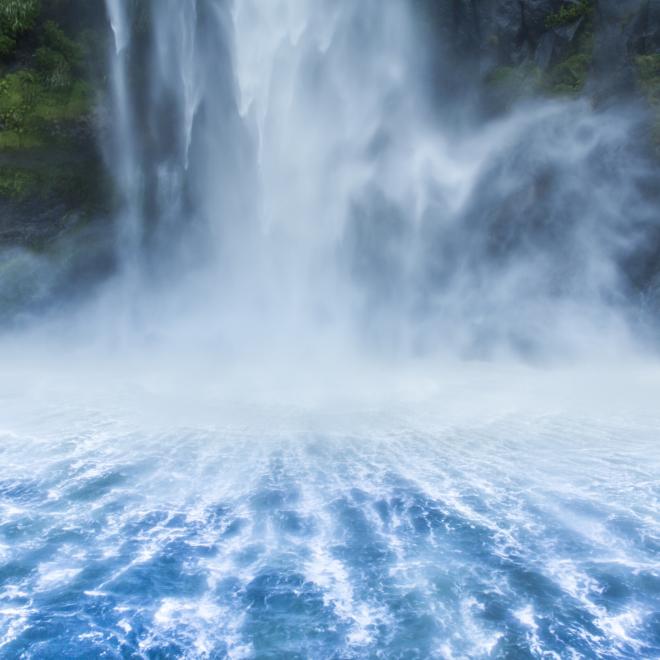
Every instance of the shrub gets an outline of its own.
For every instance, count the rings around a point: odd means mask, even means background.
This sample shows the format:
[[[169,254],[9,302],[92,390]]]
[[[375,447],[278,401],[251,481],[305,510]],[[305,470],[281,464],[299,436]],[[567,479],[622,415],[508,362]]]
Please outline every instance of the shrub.
[[[549,91],[555,94],[574,94],[580,91],[583,87],[587,78],[591,62],[591,54],[587,53],[576,53],[556,65],[548,74],[547,86]]]
[[[39,0],[0,0],[0,58],[5,59],[10,57],[14,52],[16,48],[16,38],[23,33],[33,28],[40,10]]]
[[[0,33],[0,58],[6,58],[14,52],[16,45],[15,39],[4,33]]]
[[[81,58],[80,47],[65,35],[63,31],[52,21],[47,21],[44,25],[42,37],[42,45],[35,51],[35,59],[37,68],[47,86],[55,88],[64,88],[72,85],[74,69],[79,66]]]
[[[583,17],[590,15],[593,8],[590,0],[582,0],[576,4],[563,4],[559,10],[547,16],[545,22],[547,28],[560,27],[574,22]]]
[[[2,0],[0,3],[0,29],[6,35],[15,36],[27,31],[34,27],[35,22],[40,10],[40,4],[39,0]]]

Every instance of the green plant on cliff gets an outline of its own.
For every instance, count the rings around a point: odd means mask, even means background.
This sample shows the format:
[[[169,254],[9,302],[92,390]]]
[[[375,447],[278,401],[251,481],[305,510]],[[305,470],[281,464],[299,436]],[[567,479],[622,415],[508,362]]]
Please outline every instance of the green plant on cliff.
[[[15,199],[23,199],[34,189],[37,183],[37,178],[33,172],[24,168],[4,167],[0,167],[0,196]]]
[[[584,17],[591,15],[593,8],[593,2],[590,0],[582,0],[578,3],[563,3],[559,10],[550,14],[546,17],[545,24],[547,28],[559,27],[570,24]]]
[[[35,21],[38,15],[40,8],[40,4],[39,0],[3,0],[0,4],[0,24],[3,30],[7,30],[15,34],[19,34],[33,27]]]
[[[660,104],[660,53],[642,55],[637,57],[636,61],[639,79],[642,88],[649,99],[655,104]]]
[[[0,79],[0,130],[0,147],[6,148],[28,146],[35,146],[40,141],[32,135],[31,119],[36,101],[35,78],[33,74],[27,71],[19,71]]]
[[[91,94],[89,88],[80,78],[82,66],[82,47],[73,40],[53,21],[47,21],[35,27],[39,5],[35,0],[0,0],[2,20],[0,24],[6,29],[32,30],[34,42],[38,38],[38,45],[31,60],[34,64],[23,66],[0,78],[0,148],[13,149],[38,147],[59,140],[62,123],[78,119],[89,111]],[[23,8],[23,14],[18,11],[18,4]]]
[[[495,94],[494,98],[507,105],[519,99],[541,94],[548,96],[574,96],[581,93],[586,83],[593,62],[594,35],[594,0],[582,0],[574,3],[563,3],[558,11],[546,16],[546,26],[548,30],[572,24],[581,19],[580,23],[565,34],[549,35],[557,40],[559,46],[554,53],[549,67],[543,70],[530,60],[511,66],[501,66],[493,70],[485,80]]]
[[[547,94],[562,96],[580,94],[587,80],[593,59],[594,40],[593,31],[593,18],[589,12],[574,38],[568,51],[561,60],[557,61],[545,72],[543,86]]]
[[[635,61],[637,69],[639,84],[647,99],[654,115],[653,132],[653,139],[656,146],[660,151],[660,53],[655,53],[638,56]]]
[[[66,36],[62,30],[52,21],[48,21],[44,24],[41,42],[43,44],[36,50],[35,55],[36,66],[46,85],[50,87],[63,88],[71,85],[76,70],[79,66],[82,57],[80,46]]]
[[[542,81],[542,72],[534,63],[526,63],[518,66],[502,66],[495,69],[488,75],[486,82],[499,94],[511,100],[511,101],[531,96],[537,93]]]
[[[7,58],[13,53],[16,47],[16,39],[22,34],[33,28],[40,12],[40,4],[39,0],[0,0],[0,58]]]
[[[56,133],[53,129],[53,123],[72,121],[84,116],[89,111],[91,94],[89,87],[84,81],[75,80],[65,87],[58,87],[45,84],[41,77],[28,70],[21,70],[15,73],[9,74],[0,79],[0,148],[27,148],[41,146],[56,139]]]
[[[586,81],[591,64],[592,58],[591,53],[578,52],[557,63],[546,75],[544,83],[547,92],[554,95],[575,95],[581,91]]]

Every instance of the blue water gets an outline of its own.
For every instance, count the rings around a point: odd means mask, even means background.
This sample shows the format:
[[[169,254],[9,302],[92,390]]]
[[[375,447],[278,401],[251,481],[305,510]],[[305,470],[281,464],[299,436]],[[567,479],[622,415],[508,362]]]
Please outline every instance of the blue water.
[[[236,427],[147,432],[88,411],[75,418],[46,417],[4,430],[1,444],[0,653],[3,658],[466,658],[660,658],[660,551],[658,426],[654,422],[554,417],[507,417],[460,425],[347,423],[353,432],[270,428],[260,432]]]

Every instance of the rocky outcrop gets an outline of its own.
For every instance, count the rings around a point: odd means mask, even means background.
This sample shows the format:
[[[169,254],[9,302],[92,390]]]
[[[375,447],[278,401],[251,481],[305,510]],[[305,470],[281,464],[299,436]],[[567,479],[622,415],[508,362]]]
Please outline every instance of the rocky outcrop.
[[[443,46],[438,56],[445,60],[451,58],[458,73],[445,84],[454,89],[464,84],[466,68],[479,73],[485,105],[491,111],[500,112],[521,96],[546,95],[574,95],[586,92],[599,101],[644,94],[660,120],[660,89],[657,85],[655,70],[660,58],[660,0],[452,0],[442,3],[424,0],[424,12]]]
[[[89,63],[100,62],[99,50],[104,48],[105,28],[98,4],[79,0],[56,0],[40,3],[35,0],[18,0],[0,5],[0,268],[0,315],[10,313],[12,300],[37,301],[43,292],[65,284],[64,273],[86,273],[89,278],[94,268],[89,260],[94,260],[100,272],[107,272],[110,255],[99,248],[112,243],[99,237],[110,230],[108,218],[112,199],[112,192],[98,145],[95,86],[91,80],[96,74]],[[38,282],[30,274],[36,269],[15,267],[19,264],[49,264],[47,276]],[[21,281],[10,275],[14,272],[26,274]],[[86,245],[80,249],[83,235]],[[98,245],[91,239],[99,236]]]

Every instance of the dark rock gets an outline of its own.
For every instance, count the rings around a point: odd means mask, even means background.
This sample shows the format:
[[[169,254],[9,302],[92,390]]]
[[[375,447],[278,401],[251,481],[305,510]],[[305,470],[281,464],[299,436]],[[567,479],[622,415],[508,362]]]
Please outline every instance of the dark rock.
[[[634,68],[631,61],[635,49],[631,47],[634,36],[636,18],[643,7],[645,0],[598,0],[596,8],[595,38],[593,56],[593,68],[595,76],[598,81],[597,96],[601,99],[634,92],[636,85]]]
[[[631,23],[630,30],[630,37],[628,45],[630,50],[636,53],[643,54],[648,54],[660,52],[660,0],[647,0],[640,7]]]
[[[567,56],[574,41],[580,29],[584,23],[584,16],[573,23],[568,25],[554,28],[547,30],[542,36],[536,49],[534,58],[535,62],[540,68],[544,70],[560,59]]]

